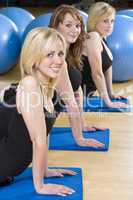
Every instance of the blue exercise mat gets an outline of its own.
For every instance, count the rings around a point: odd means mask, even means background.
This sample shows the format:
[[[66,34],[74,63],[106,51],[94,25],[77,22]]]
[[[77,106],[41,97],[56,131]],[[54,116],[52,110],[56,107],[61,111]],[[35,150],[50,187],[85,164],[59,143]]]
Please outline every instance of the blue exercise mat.
[[[84,101],[83,107],[85,112],[89,111],[90,112],[131,112],[131,108],[130,106],[127,108],[109,108],[101,98],[97,96],[93,96],[89,98],[85,98]],[[130,105],[129,102],[130,101],[126,98],[122,98],[124,99],[112,99],[113,102],[122,102],[128,104],[126,105]]]
[[[129,101],[127,98],[119,99],[112,99],[113,102],[122,102],[127,104],[128,105],[130,106],[127,108],[109,108],[101,98],[97,96],[93,96],[89,98],[84,98],[83,107],[84,112],[131,112],[131,109]],[[65,112],[66,112],[66,108],[65,107],[60,111]]]
[[[49,149],[52,150],[72,150],[77,151],[75,150],[82,151],[108,151],[109,147],[109,137],[110,133],[109,129],[107,129],[103,131],[98,130],[93,132],[83,132],[84,137],[87,138],[92,138],[97,140],[105,144],[105,146],[101,148],[87,147],[82,147],[77,145],[73,137],[71,128],[58,127],[54,127],[51,132],[50,134],[49,145]]]
[[[73,188],[76,192],[71,195],[68,195],[64,197],[59,196],[55,195],[40,195],[36,193],[33,185],[32,178],[32,173],[31,168],[27,168],[22,174],[16,177],[15,176],[15,180],[13,184],[9,186],[3,187],[0,188],[0,199],[3,200],[83,200],[83,195],[82,176],[82,172],[80,168],[64,168],[60,167],[63,169],[69,169],[74,171],[78,173],[74,176],[64,175],[64,177],[63,178],[59,177],[51,178],[45,178],[45,183],[60,184],[66,185],[67,186]]]

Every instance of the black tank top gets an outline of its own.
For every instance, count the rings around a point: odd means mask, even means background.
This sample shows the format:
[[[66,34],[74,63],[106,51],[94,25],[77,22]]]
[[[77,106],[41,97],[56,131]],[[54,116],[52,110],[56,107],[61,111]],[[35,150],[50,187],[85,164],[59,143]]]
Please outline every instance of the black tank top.
[[[10,118],[9,114],[13,112],[17,113],[15,115],[15,117],[22,118],[22,115],[18,113],[16,106],[16,91],[18,84],[18,83],[15,84],[11,84],[11,87],[5,91],[4,96],[4,102],[6,102],[9,106],[11,105],[15,105],[11,108],[2,108],[5,109],[5,113],[7,110],[7,117]],[[47,136],[50,131],[56,119],[56,117],[55,112],[51,113],[49,113],[44,107],[45,120],[46,122],[47,134]],[[23,120],[20,121],[25,124]]]
[[[92,78],[91,69],[90,64],[88,60],[88,57],[84,55],[82,55],[83,66],[82,73],[82,87],[84,94],[84,95],[88,95],[88,94],[92,95],[92,93],[96,91],[96,86]],[[102,53],[101,51],[102,61],[102,70],[104,74],[109,68],[112,64],[112,61],[107,52],[104,45],[102,43],[103,49]],[[107,45],[106,41],[104,39],[104,41],[106,44]]]
[[[16,106],[16,93],[17,83],[12,89],[12,87],[5,91],[4,96],[4,102],[7,102],[5,103],[11,106],[7,107],[4,103],[0,104],[0,156],[2,159],[2,161],[0,165],[0,176],[15,176],[19,174],[24,171],[25,168],[31,163],[32,159],[32,143],[28,130],[26,126],[22,115],[18,113]],[[47,134],[49,133],[55,121],[56,116],[50,113],[44,108],[45,119],[46,121]]]
[[[82,78],[81,71],[75,67],[69,66],[68,67],[68,73],[72,87],[74,92],[78,90],[78,89],[81,85],[82,81]],[[64,107],[65,109],[65,105],[63,101],[64,100],[61,100],[60,96],[59,96],[57,91],[55,91],[54,94],[52,101],[53,101],[55,113],[56,114],[56,118],[63,109]]]
[[[75,67],[69,66],[68,67],[68,72],[71,84],[74,92],[77,90],[79,90],[77,89],[81,86],[82,80],[82,75],[80,70]]]

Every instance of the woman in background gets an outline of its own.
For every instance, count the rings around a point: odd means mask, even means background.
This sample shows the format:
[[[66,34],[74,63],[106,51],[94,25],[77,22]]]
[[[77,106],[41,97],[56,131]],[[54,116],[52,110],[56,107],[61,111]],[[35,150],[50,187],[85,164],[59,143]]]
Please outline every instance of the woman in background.
[[[121,108],[126,107],[126,104],[119,102],[112,102],[111,99],[116,98],[120,99],[124,97],[117,95],[114,94],[112,84],[112,65],[113,57],[111,52],[108,46],[106,41],[106,37],[110,35],[112,33],[115,19],[115,10],[112,6],[107,3],[103,2],[98,2],[93,4],[92,5],[89,10],[88,15],[88,22],[87,26],[88,32],[85,39],[84,44],[82,60],[83,61],[82,80],[82,86],[84,93],[85,96],[91,96],[96,90],[97,89],[100,96],[104,101],[108,107],[115,108]]]
[[[73,135],[78,145],[82,146],[103,147],[104,145],[98,141],[93,139],[85,139],[83,136],[82,131],[95,131],[96,129],[100,129],[100,128],[94,125],[95,126],[89,126],[85,120],[84,116],[83,115],[83,95],[81,87],[82,77],[81,73],[82,65],[81,59],[83,47],[83,42],[85,34],[83,21],[78,10],[72,6],[68,5],[62,5],[56,8],[50,20],[50,24],[49,26],[55,29],[61,33],[64,37],[66,42],[67,48],[67,53],[66,57],[67,63],[67,68],[64,68],[63,72],[59,78],[57,86],[57,93],[58,93],[65,104],[67,108],[68,114],[70,120],[70,124],[72,128]],[[62,106],[57,103],[54,108],[59,112],[60,112],[60,107]],[[101,128],[102,131],[105,128]]]

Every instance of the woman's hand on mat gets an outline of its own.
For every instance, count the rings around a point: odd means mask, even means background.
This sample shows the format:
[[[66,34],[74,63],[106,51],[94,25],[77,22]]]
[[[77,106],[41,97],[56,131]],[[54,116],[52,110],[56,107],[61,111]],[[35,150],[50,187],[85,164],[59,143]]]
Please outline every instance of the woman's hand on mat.
[[[126,96],[122,95],[113,94],[109,97],[112,99],[118,99],[118,100],[122,99],[126,99]]]
[[[76,172],[72,171],[73,170],[61,169],[48,169],[46,175],[46,177],[64,177],[65,173],[67,175],[76,175]]]
[[[110,104],[108,104],[108,107],[113,108],[128,108],[128,105],[126,103],[120,102],[110,102]]]
[[[93,139],[80,139],[82,140],[78,140],[78,145],[81,146],[89,147],[100,148],[104,147],[105,145],[97,140]]]
[[[102,131],[106,130],[108,128],[98,126],[96,125],[88,125],[88,123],[86,119],[84,118],[83,117],[82,124],[82,131],[86,132],[91,131],[101,130]]]
[[[90,126],[92,125],[85,125],[82,130],[83,131],[85,132],[90,131],[94,132],[95,131],[99,130],[103,131],[107,129],[107,128],[102,127],[95,125]]]
[[[72,194],[76,191],[74,190],[73,189],[63,185],[51,184],[43,184],[41,187],[36,190],[36,191],[38,194],[51,195],[55,195],[64,196]]]

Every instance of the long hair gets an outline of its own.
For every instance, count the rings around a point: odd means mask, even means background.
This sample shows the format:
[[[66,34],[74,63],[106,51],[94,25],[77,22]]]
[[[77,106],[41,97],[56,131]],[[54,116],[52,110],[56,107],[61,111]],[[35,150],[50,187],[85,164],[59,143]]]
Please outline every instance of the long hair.
[[[98,23],[103,17],[107,17],[113,14],[115,15],[115,11],[116,12],[114,7],[113,7],[107,3],[103,2],[97,2],[93,4],[92,5],[89,10],[88,13],[87,31],[89,32],[92,31],[97,31],[96,27]]]
[[[83,43],[85,35],[85,29],[82,17],[81,17],[80,13],[77,9],[72,6],[63,4],[63,5],[60,6],[56,8],[51,17],[49,26],[53,28],[57,29],[59,25],[59,23],[63,23],[64,19],[66,14],[70,14],[73,18],[80,21],[81,27],[81,32],[78,38],[75,43],[71,44],[67,53],[67,57],[66,59],[68,63],[69,66],[74,66],[80,69],[81,69],[82,65],[81,58],[83,47]]]
[[[24,42],[21,52],[20,59],[20,63],[21,77],[23,78],[28,75],[31,75],[37,78],[37,66],[52,48],[52,45],[61,41],[65,51],[66,49],[66,44],[64,39],[61,34],[54,29],[50,28],[39,27],[34,29],[30,32],[28,34]],[[51,78],[48,88],[48,93],[47,95],[52,97],[53,95],[53,88],[55,88],[56,80]],[[40,81],[40,84],[43,88],[43,86]]]

